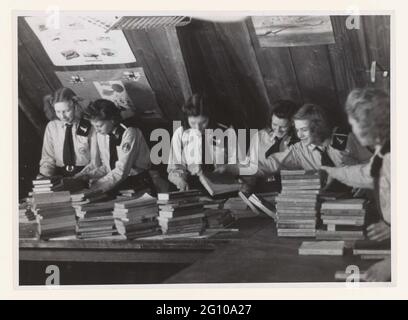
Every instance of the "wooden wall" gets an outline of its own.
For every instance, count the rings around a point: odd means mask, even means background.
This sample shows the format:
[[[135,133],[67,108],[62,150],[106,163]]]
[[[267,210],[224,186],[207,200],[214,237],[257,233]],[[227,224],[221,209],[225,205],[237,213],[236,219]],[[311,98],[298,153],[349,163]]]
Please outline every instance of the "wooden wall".
[[[336,43],[328,45],[294,47],[288,48],[260,48],[251,19],[227,24],[196,20],[186,27],[177,30],[193,91],[207,91],[215,94],[216,106],[221,119],[238,127],[263,127],[269,119],[266,115],[270,110],[271,102],[278,99],[291,99],[299,103],[312,102],[326,106],[334,119],[342,124],[347,123],[343,108],[344,102],[348,93],[352,88],[374,84],[389,91],[389,78],[385,79],[379,77],[375,84],[369,83],[369,72],[371,61],[375,60],[389,70],[390,56],[390,16],[361,16],[360,29],[347,30],[345,22],[346,16],[332,16],[331,19]]]
[[[31,139],[37,150],[41,150],[43,134],[47,121],[43,111],[43,97],[60,87],[61,84],[54,71],[70,71],[123,68],[130,67],[143,67],[147,78],[156,96],[158,104],[167,120],[181,119],[180,107],[191,93],[191,89],[177,37],[176,30],[171,28],[165,30],[143,31],[125,31],[125,35],[136,58],[136,63],[131,64],[59,67],[54,66],[38,39],[24,19],[21,16],[18,20],[18,84],[19,108],[30,122],[30,126],[23,126],[21,121],[19,130],[20,142],[27,137],[34,135]],[[26,174],[25,181],[32,180],[38,172],[38,165],[40,158],[40,151],[31,154],[22,149],[19,156],[20,167],[27,168],[24,172]],[[26,184],[21,177],[20,182],[21,188],[22,195],[27,191]]]

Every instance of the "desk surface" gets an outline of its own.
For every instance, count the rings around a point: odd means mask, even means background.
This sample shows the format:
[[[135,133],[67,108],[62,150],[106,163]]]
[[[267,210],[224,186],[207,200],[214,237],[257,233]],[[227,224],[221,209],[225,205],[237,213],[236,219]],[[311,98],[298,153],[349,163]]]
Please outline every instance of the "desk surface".
[[[348,265],[356,265],[363,271],[374,262],[363,261],[359,258],[351,255],[339,256],[300,256],[297,251],[302,242],[309,239],[277,238],[274,224],[267,224],[264,228],[245,241],[232,243],[217,250],[166,280],[165,283],[232,283],[291,282],[335,282],[334,276],[336,271],[345,271]]]
[[[278,238],[273,220],[266,218],[250,218],[236,221],[236,227],[240,228],[240,233],[221,234],[214,238],[207,239],[151,240],[136,240],[132,241],[118,240],[81,240],[49,241],[20,240],[20,261],[56,261],[79,262],[117,262],[140,263],[184,263],[190,266],[167,279],[164,283],[208,283],[281,282],[327,282],[334,281],[335,271],[344,270],[351,264],[359,266],[361,270],[365,270],[373,261],[361,261],[358,257],[348,256],[298,256],[298,249],[302,241],[309,239],[303,238]]]

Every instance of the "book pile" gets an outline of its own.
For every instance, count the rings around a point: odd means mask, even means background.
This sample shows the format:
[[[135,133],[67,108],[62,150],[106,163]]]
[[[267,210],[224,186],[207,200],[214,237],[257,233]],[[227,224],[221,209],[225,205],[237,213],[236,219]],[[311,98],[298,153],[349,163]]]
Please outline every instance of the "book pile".
[[[315,238],[322,240],[360,240],[364,239],[364,225],[366,210],[366,199],[341,199],[337,200],[323,202],[321,208],[321,217],[323,224],[323,230],[318,230]]]
[[[52,177],[43,177],[32,181],[33,185],[33,187],[31,195],[41,193],[48,193],[56,191],[62,191],[63,189],[62,177],[60,176],[54,176]]]
[[[315,237],[316,233],[316,225],[319,212],[319,203],[317,197],[321,188],[321,182],[318,172],[301,170],[281,170],[281,176],[282,192],[276,197],[277,225],[277,232],[279,237]]]
[[[42,193],[46,193],[58,191],[64,191],[77,192],[87,186],[85,182],[79,179],[69,178],[63,178],[60,176],[54,176],[52,177],[45,177],[33,180],[33,188],[31,194]]]
[[[114,204],[111,200],[106,202],[96,203],[89,203],[81,205],[75,206],[76,214],[78,218],[78,224],[77,235],[79,239],[89,239],[110,237],[117,234],[115,227],[115,222],[113,216],[113,212]]]
[[[381,242],[376,241],[364,240],[354,242],[353,251],[353,255],[359,256],[363,260],[384,260],[382,259],[390,258],[391,254],[391,247],[390,240],[381,241]]]
[[[163,193],[158,194],[159,217],[157,218],[163,234],[168,235],[172,235],[177,234],[181,237],[188,237],[197,236],[201,234],[205,227],[204,202],[199,199],[200,191],[196,190],[190,190],[190,191]]]
[[[67,191],[62,191],[58,192],[44,193],[33,194],[33,209],[37,217],[38,227],[38,233],[42,239],[61,238],[71,237],[75,239],[76,231],[76,225],[75,210],[72,206],[70,193]]]
[[[158,212],[157,199],[146,193],[144,195],[138,198],[124,201],[116,201],[114,205],[113,216],[115,219],[115,223],[117,231],[128,239],[130,240],[143,237],[150,237],[161,233],[161,231],[157,221]]]
[[[334,255],[339,256],[343,255],[345,245],[345,241],[304,241],[301,245],[298,250],[299,255]]]
[[[226,174],[212,173],[206,173],[208,172],[200,174],[199,179],[201,183],[205,188],[211,196],[217,196],[221,195],[237,193],[240,189],[241,185],[237,178],[231,175]]]

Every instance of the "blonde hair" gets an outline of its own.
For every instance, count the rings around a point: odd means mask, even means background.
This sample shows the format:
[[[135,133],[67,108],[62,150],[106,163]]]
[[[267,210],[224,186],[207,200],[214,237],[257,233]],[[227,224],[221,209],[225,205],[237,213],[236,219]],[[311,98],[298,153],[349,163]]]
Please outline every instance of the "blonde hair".
[[[83,113],[83,109],[80,104],[81,98],[76,95],[74,91],[69,88],[63,87],[54,92],[53,94],[48,95],[43,98],[44,106],[44,112],[48,120],[52,120],[57,119],[56,113],[55,112],[54,105],[59,102],[68,102],[68,103],[72,102],[75,109],[75,119],[80,119]]]
[[[361,130],[362,135],[372,141],[373,144],[383,144],[390,139],[390,102],[388,94],[379,89],[373,88],[359,88],[351,91],[346,100],[345,108],[348,115],[357,122]]]

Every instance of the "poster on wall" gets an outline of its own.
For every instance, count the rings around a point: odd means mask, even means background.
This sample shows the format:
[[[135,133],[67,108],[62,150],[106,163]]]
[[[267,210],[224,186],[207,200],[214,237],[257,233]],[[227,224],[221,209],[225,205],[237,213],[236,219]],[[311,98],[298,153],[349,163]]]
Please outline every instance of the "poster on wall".
[[[97,25],[88,21],[85,17],[77,16],[71,16],[60,14],[58,23],[50,23],[45,16],[25,17],[28,24],[37,36],[52,62],[56,66],[70,66],[91,65],[114,64],[123,64],[137,62],[123,33],[121,30],[113,30],[106,33],[104,30]]]
[[[121,110],[122,118],[126,119],[136,115],[142,118],[162,118],[162,113],[157,103],[155,95],[142,68],[127,68],[125,69],[103,70],[73,71],[57,71],[56,74],[63,86],[71,88],[78,96],[82,98],[82,105],[85,107],[92,101],[103,98],[114,102],[117,108]]]
[[[261,47],[284,47],[303,46],[316,45],[331,44],[335,43],[330,16],[315,16],[311,15],[309,16],[252,16],[252,20],[255,30],[258,39]]]

